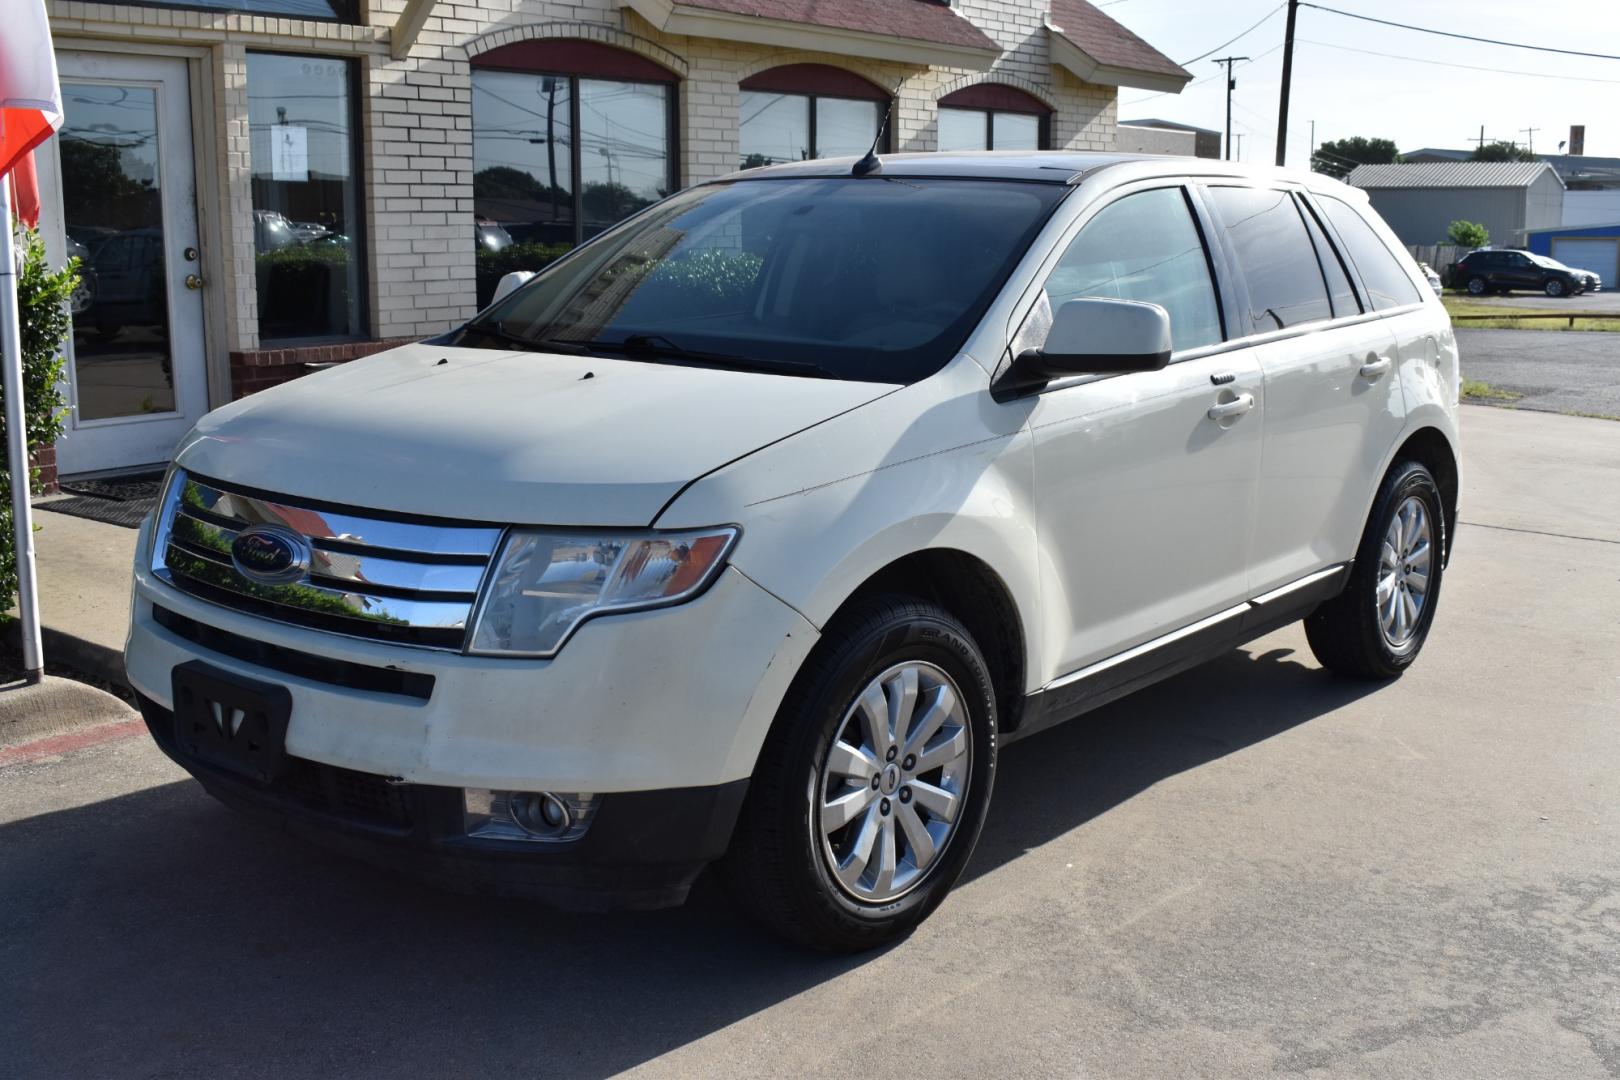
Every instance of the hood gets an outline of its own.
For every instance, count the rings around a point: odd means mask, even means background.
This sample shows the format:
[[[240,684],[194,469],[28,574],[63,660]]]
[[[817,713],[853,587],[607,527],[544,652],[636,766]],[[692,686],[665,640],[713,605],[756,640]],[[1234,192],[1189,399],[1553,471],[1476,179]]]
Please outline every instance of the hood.
[[[891,385],[532,352],[471,349],[415,344],[365,358],[245,398],[205,416],[175,457],[183,468],[226,483],[348,506],[495,523],[644,527],[682,486],[715,468],[894,390]]]

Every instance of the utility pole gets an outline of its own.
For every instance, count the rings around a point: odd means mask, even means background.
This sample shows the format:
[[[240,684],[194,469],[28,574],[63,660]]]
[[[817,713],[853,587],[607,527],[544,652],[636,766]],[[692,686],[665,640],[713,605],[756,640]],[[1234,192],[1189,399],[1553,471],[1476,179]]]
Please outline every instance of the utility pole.
[[[1287,136],[1296,20],[1299,0],[1288,0],[1288,7],[1282,68],[1278,126],[1277,130],[1275,164],[1283,167],[1286,163]]]
[[[1522,132],[1527,134],[1527,150],[1533,154],[1533,137],[1534,133],[1541,129],[1532,127],[1525,129],[1518,129]]]
[[[1314,159],[1314,155],[1316,143],[1315,128],[1316,122],[1313,118],[1310,122],[1311,133],[1310,138],[1310,151],[1311,159]]]
[[[1480,133],[1477,139],[1470,138],[1465,141],[1475,141],[1478,147],[1483,147],[1486,143],[1485,130],[1485,126],[1483,123],[1480,128]]]
[[[1231,115],[1232,111],[1231,100],[1232,92],[1235,87],[1235,81],[1232,77],[1232,66],[1235,62],[1249,60],[1248,56],[1238,57],[1231,56],[1213,60],[1214,63],[1225,65],[1227,80],[1225,141],[1225,160],[1232,160],[1232,130]]]

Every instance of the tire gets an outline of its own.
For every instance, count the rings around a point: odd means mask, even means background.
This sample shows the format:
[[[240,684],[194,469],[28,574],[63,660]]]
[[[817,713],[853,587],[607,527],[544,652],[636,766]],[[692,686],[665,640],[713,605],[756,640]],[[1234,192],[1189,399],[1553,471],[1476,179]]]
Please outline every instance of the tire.
[[[1485,295],[1488,291],[1488,287],[1485,279],[1475,276],[1468,279],[1466,283],[1466,290],[1470,295],[1479,296]]]
[[[1388,473],[1375,500],[1346,588],[1336,597],[1321,604],[1305,621],[1306,635],[1313,654],[1325,668],[1344,675],[1377,680],[1394,679],[1410,666],[1421,650],[1434,617],[1441,589],[1445,546],[1445,516],[1439,490],[1431,473],[1421,463],[1399,460]],[[1413,538],[1398,555],[1393,572],[1384,552],[1398,513],[1406,514],[1407,534]],[[1414,620],[1408,607],[1396,616],[1406,615],[1406,622],[1386,626],[1385,613],[1395,610],[1394,599],[1410,596],[1419,604]],[[1419,591],[1414,575],[1421,561],[1410,556],[1419,539],[1426,543],[1420,566],[1427,571]],[[1423,533],[1408,507],[1415,503],[1423,511]],[[1387,605],[1382,595],[1387,585],[1392,601]]]
[[[1544,283],[1543,290],[1547,296],[1555,298],[1564,296],[1569,291],[1562,281],[1557,279],[1550,279]]]
[[[881,946],[910,932],[941,903],[969,861],[990,803],[996,762],[997,716],[993,684],[979,648],[961,622],[932,604],[909,596],[887,595],[860,601],[831,625],[789,690],[761,753],[736,831],[719,871],[734,899],[768,928],[789,940],[827,952],[852,952]],[[953,686],[958,708],[913,749],[928,749],[919,757],[900,744],[892,756],[877,747],[865,716],[886,714],[895,701],[915,701],[913,719],[926,720],[941,687]],[[932,855],[911,840],[911,828],[943,826]],[[860,773],[833,768],[834,742],[839,760],[882,771]],[[824,832],[823,823],[858,805],[844,827]],[[929,808],[942,808],[954,785],[954,816],[947,821]],[[884,822],[892,842],[888,882],[884,883]],[[860,839],[871,827],[870,860],[859,859]],[[906,670],[917,672],[916,695],[905,697]],[[875,686],[882,709],[862,710]],[[949,766],[920,768],[953,754]],[[846,865],[844,881],[837,874],[841,852]]]

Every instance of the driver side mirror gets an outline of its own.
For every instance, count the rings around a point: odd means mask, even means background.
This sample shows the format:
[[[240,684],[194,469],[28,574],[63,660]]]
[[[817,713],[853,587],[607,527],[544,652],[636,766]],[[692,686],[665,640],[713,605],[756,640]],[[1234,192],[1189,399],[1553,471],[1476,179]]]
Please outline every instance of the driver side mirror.
[[[1169,314],[1158,304],[1107,298],[1076,298],[1059,306],[1044,344],[1038,348],[1025,350],[1017,355],[996,389],[999,397],[1041,388],[1053,379],[1082,374],[1113,374],[1162,370],[1168,363],[1173,349]]]

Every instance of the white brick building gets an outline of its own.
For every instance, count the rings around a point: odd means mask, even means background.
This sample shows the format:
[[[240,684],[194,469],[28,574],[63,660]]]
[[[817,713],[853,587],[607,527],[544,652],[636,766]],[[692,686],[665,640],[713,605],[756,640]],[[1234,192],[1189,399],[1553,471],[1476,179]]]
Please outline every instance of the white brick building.
[[[72,426],[58,447],[64,474],[155,463],[202,410],[309,370],[441,331],[470,317],[498,272],[523,260],[544,260],[660,195],[766,160],[861,151],[888,114],[882,149],[907,152],[973,146],[1114,149],[1119,85],[1178,91],[1190,76],[1084,0],[258,0],[143,0],[141,4],[48,0],[68,114],[64,132],[41,153],[48,243],[58,258],[77,253],[92,271],[76,312]]]

